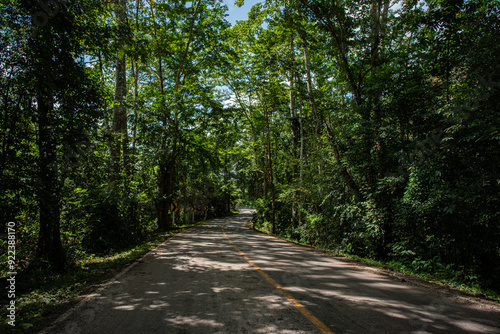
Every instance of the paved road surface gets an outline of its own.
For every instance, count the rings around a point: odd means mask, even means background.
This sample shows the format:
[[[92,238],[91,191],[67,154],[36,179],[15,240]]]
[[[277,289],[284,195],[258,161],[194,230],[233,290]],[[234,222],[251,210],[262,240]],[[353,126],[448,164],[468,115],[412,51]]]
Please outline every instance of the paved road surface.
[[[493,308],[440,296],[431,290],[392,279],[373,270],[364,270],[359,265],[344,261],[249,230],[243,226],[251,216],[250,210],[243,209],[238,216],[216,220],[181,233],[165,242],[143,258],[126,272],[72,310],[66,313],[61,320],[41,333],[95,334],[198,333],[323,333],[327,332],[340,333],[500,333],[500,313]],[[288,299],[269,281],[283,288]],[[263,277],[255,267],[260,268],[268,278]]]

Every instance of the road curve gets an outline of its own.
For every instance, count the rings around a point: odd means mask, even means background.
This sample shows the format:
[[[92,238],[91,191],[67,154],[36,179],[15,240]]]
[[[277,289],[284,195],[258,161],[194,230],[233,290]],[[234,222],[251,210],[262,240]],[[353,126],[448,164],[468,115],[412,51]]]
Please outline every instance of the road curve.
[[[400,282],[352,263],[321,254],[245,228],[244,224],[251,216],[251,210],[242,209],[237,216],[215,220],[183,232],[164,242],[120,275],[60,317],[55,323],[40,333],[96,334],[195,333],[431,333],[500,333],[500,312],[494,308],[482,309],[480,303],[467,303],[436,294],[433,290]]]

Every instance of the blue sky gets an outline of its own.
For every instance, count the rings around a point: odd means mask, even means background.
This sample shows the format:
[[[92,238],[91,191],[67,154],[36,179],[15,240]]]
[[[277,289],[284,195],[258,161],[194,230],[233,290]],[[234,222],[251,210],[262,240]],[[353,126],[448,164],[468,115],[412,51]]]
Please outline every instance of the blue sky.
[[[227,19],[230,23],[234,25],[237,20],[246,20],[248,17],[248,13],[253,5],[257,3],[262,2],[262,0],[246,0],[244,1],[244,5],[242,7],[238,7],[234,6],[234,0],[223,0],[223,2],[227,5],[229,9],[228,11],[229,17],[228,15]]]

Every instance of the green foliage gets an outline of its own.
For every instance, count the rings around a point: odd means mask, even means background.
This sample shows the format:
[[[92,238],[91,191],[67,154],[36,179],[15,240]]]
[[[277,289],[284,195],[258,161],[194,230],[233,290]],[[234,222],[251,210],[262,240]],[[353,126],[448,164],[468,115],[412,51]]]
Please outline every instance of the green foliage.
[[[262,148],[266,143],[258,112],[267,106],[256,98],[254,103],[238,103],[243,110],[249,110],[255,157],[253,166],[258,172],[253,182],[264,183],[253,206],[257,209],[257,226],[268,226],[274,214],[278,234],[294,241],[366,257],[402,263],[416,272],[439,275],[451,280],[499,290],[496,278],[500,273],[499,223],[500,179],[499,131],[500,88],[498,1],[459,2],[451,5],[447,2],[435,2],[424,8],[415,2],[405,2],[396,10],[381,6],[379,18],[372,12],[374,7],[357,1],[340,4],[324,1],[299,1],[267,4],[255,8],[249,22],[242,23],[234,29],[247,44],[245,81],[238,82],[233,89],[243,95],[255,85],[276,95],[272,120],[272,152],[275,156],[276,201],[273,208],[266,176],[269,172],[259,161],[265,161],[269,152]],[[307,72],[302,48],[307,40],[311,41],[309,65],[314,76],[312,93],[319,120],[314,120],[311,96],[304,78]],[[299,116],[295,120],[285,105],[292,105],[293,92]],[[280,78],[280,85],[269,86],[268,72]],[[315,122],[320,124],[320,134],[316,135]],[[269,22],[265,29],[261,22]]]
[[[16,221],[19,257],[18,270],[23,271],[29,264],[36,265],[36,246],[40,228],[40,204],[45,195],[37,196],[44,182],[40,177],[42,167],[52,171],[51,184],[55,185],[52,227],[57,222],[63,249],[70,266],[82,253],[106,254],[138,243],[158,227],[158,204],[161,199],[159,185],[159,164],[174,160],[173,182],[169,200],[179,202],[177,224],[192,220],[191,206],[196,205],[195,220],[206,219],[204,206],[208,217],[224,215],[231,211],[239,191],[232,179],[234,149],[237,130],[221,122],[225,118],[234,117],[223,109],[222,104],[225,96],[220,88],[218,72],[206,70],[212,67],[223,68],[231,50],[225,42],[224,33],[229,24],[222,18],[226,8],[218,1],[200,1],[198,13],[189,4],[172,1],[152,1],[152,8],[138,2],[128,2],[129,26],[118,26],[113,15],[115,5],[90,1],[53,3],[52,14],[36,3],[30,4],[23,1],[12,1],[2,9],[0,50],[2,95],[0,125],[2,129],[0,137],[1,179],[0,211],[5,219],[1,224],[4,233],[7,221]],[[113,97],[115,56],[118,51],[125,56],[127,69],[134,67],[128,78],[127,108],[132,105],[128,112],[129,132],[133,137],[130,150],[120,160],[128,165],[115,176],[110,160]],[[37,117],[37,93],[50,86],[55,108],[49,111],[47,120],[43,125]],[[38,137],[40,128],[48,129],[47,147],[53,148],[54,155],[40,153]],[[149,70],[161,61],[164,92],[159,93],[157,77]],[[54,53],[49,66],[40,65],[44,52]],[[39,24],[30,18],[46,14],[48,20]],[[51,163],[41,160],[41,156],[56,156]],[[1,239],[0,248],[6,251],[7,244]],[[2,276],[6,271],[6,261],[2,261]],[[137,77],[137,90],[132,88]]]
[[[269,1],[255,5],[246,20],[231,28],[223,16],[228,8],[216,0],[127,2],[128,24],[118,23],[112,3],[89,1],[65,1],[40,27],[31,18],[41,10],[36,2],[10,1],[0,11],[0,68],[0,209],[3,233],[7,221],[16,221],[20,270],[46,265],[32,245],[39,243],[46,200],[53,206],[51,225],[59,230],[69,269],[81,259],[109,253],[138,244],[154,230],[174,229],[171,203],[177,203],[176,225],[229,214],[237,201],[257,208],[256,227],[304,244],[374,259],[423,275],[434,273],[447,280],[499,290],[500,262],[500,118],[500,62],[500,9],[497,1],[433,2],[423,7],[416,1],[402,2],[398,9],[388,7],[389,2]],[[112,162],[114,92],[117,55],[125,58],[128,91],[124,94],[129,141],[119,161],[124,166],[117,172]],[[6,273],[5,251],[0,254],[2,275]],[[0,249],[6,250],[6,241],[0,240]]]

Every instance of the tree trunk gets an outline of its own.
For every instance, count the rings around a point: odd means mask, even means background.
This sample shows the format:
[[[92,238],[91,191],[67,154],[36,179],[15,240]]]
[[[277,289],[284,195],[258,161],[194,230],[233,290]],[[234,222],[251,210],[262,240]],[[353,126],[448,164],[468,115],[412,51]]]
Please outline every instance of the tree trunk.
[[[38,123],[38,135],[37,142],[39,154],[38,178],[39,182],[38,193],[39,218],[40,222],[36,254],[37,258],[48,261],[57,272],[64,269],[65,262],[60,233],[60,215],[61,183],[59,179],[59,169],[57,155],[58,136],[56,124],[57,120],[54,110],[54,95],[52,81],[54,63],[53,58],[54,50],[52,32],[44,29],[41,37],[35,41],[35,77],[37,91],[36,96]]]
[[[37,97],[38,113],[38,121],[39,133],[38,138],[39,160],[39,174],[40,186],[38,195],[39,199],[40,226],[37,249],[37,258],[48,260],[56,270],[61,271],[64,267],[65,261],[60,234],[60,196],[61,189],[58,174],[58,170],[56,141],[56,134],[53,125],[53,99],[51,89],[47,89],[43,94],[39,93]]]
[[[228,161],[227,157],[225,157],[224,162],[224,173],[226,196],[226,213],[229,214],[231,213],[231,197],[230,178],[230,173],[228,167],[229,162]]]
[[[175,178],[175,168],[178,152],[177,153],[181,133],[179,132],[178,111],[174,109],[173,135],[171,149],[171,153],[160,157],[160,194],[158,217],[158,229],[163,231],[172,228],[169,212],[173,199],[173,193]],[[177,103],[173,104],[177,107],[183,101],[179,96],[185,77],[181,80],[184,69],[184,65],[187,59],[190,46],[193,36],[193,31],[201,0],[198,0],[193,15],[188,38],[186,45],[180,57],[179,64],[175,77],[175,93],[174,98]],[[162,67],[162,58],[159,57],[157,76],[159,80],[161,98],[164,99],[164,91]],[[167,125],[170,114],[167,110],[163,120],[163,126],[167,131]],[[162,152],[166,152],[170,149],[167,145],[165,136],[162,140]],[[159,45],[157,36],[156,25],[153,24],[154,30],[154,34],[157,46]],[[153,1],[150,0],[150,10],[154,21]]]
[[[269,173],[269,183],[271,194],[271,223],[272,229],[271,233],[276,234],[275,211],[275,195],[273,169],[273,160],[271,147],[271,143],[270,136],[271,138],[270,127],[270,117],[266,106],[264,106],[266,119],[267,119],[267,153]]]
[[[134,79],[134,119],[132,135],[132,154],[135,161],[136,155],[136,146],[137,132],[138,110],[138,81],[139,73],[137,56],[132,62],[132,72]],[[141,1],[137,1],[136,3],[135,24],[137,28],[139,25],[139,12]]]
[[[302,205],[304,201],[303,200],[303,182],[305,158],[304,156],[305,148],[305,141],[304,134],[303,119],[301,114],[299,117],[300,139],[300,144],[299,167],[299,184],[300,190],[299,203],[298,222],[300,226],[302,223],[302,210],[303,206]]]
[[[389,194],[385,191],[376,191],[377,184],[376,180],[381,179],[387,168],[386,164],[387,158],[387,154],[384,141],[378,134],[379,131],[375,131],[373,138],[374,155],[374,160],[376,164],[376,168],[371,192],[375,193],[375,204],[384,214],[381,228],[383,236],[379,251],[379,257],[386,257],[388,251],[387,247],[392,241],[392,227],[394,219],[392,213],[392,202]],[[376,71],[379,66],[379,55],[381,47],[381,34],[385,30],[385,26],[381,26],[381,23],[385,25],[388,11],[388,2],[379,1],[372,4],[370,8],[370,12],[372,17],[372,30],[371,35],[372,39],[371,56],[371,63],[372,71]],[[372,115],[376,130],[381,124],[382,120],[381,107],[381,94],[372,96]]]
[[[296,106],[296,99],[295,76],[295,57],[294,36],[293,32],[290,36],[290,48],[291,60],[292,64],[290,72],[290,92],[289,96],[290,102],[290,123],[291,133],[292,141],[291,139],[292,167],[292,173],[291,177],[294,184],[297,178],[297,155],[298,137],[297,133],[299,128],[297,111]],[[292,204],[291,208],[292,212],[292,223],[295,227],[297,220],[297,204],[296,189],[294,189],[292,196]]]
[[[307,85],[308,96],[311,109],[313,114],[314,124],[316,139],[316,148],[319,154],[321,150],[321,138],[320,119],[317,110],[312,87],[312,80],[311,75],[309,53],[308,51],[307,40],[302,36],[305,65]],[[321,162],[318,160],[318,171],[321,175],[322,169]]]
[[[159,196],[157,212],[157,222],[159,231],[164,231],[168,230],[170,215],[169,216],[170,206],[170,198],[171,192],[168,190],[171,189],[170,180],[170,167],[171,163],[165,153],[161,153],[159,160]],[[169,117],[169,111],[167,111],[165,107],[164,88],[163,76],[162,59],[161,54],[158,58],[158,67],[155,73],[158,79],[162,108],[165,112],[161,121],[165,130],[160,142],[161,148],[160,152],[167,152],[168,149],[167,144],[166,129]],[[153,32],[156,45],[158,52],[160,47],[157,33],[154,6],[154,0],[149,0],[149,7],[153,23]]]
[[[7,158],[7,147],[8,147],[7,143],[9,140],[9,133],[8,129],[9,129],[8,123],[9,109],[9,104],[10,86],[12,81],[11,79],[14,71],[10,70],[9,80],[7,80],[7,86],[4,93],[3,106],[2,111],[3,109],[3,130],[1,134],[2,138],[0,165],[1,170],[4,170],[6,164]],[[10,129],[11,133],[15,133],[14,129]],[[20,101],[18,104],[19,105]]]
[[[306,73],[307,87],[309,101],[311,109],[313,114],[315,133],[317,138],[318,148],[320,144],[321,138],[320,121],[316,107],[312,86],[312,80],[310,66],[310,62],[307,41],[304,37],[302,37],[303,45],[304,57]]]
[[[165,161],[160,163],[159,194],[160,197],[158,211],[158,231],[166,231],[172,228],[171,222],[172,223],[170,214],[169,214],[171,205],[173,202],[173,187],[175,180],[174,176],[175,170],[176,152],[173,152],[171,157]]]
[[[104,127],[104,131],[107,137],[109,135],[110,131],[109,122],[108,111],[108,107],[106,98],[103,98],[103,103],[104,121],[103,123]],[[98,55],[99,67],[100,65],[101,78],[103,83],[103,85],[106,80],[105,78],[103,64],[102,59],[101,50],[99,50]]]
[[[132,134],[132,154],[134,159],[135,159],[136,153],[136,146],[137,132],[138,110],[138,62],[136,61],[132,63],[132,73],[134,77],[134,120]]]
[[[118,40],[118,48],[115,61],[116,67],[114,104],[113,109],[113,122],[112,126],[113,142],[111,147],[110,154],[113,170],[115,180],[119,178],[119,175],[122,169],[128,171],[128,152],[127,112],[125,102],[125,97],[127,92],[126,81],[126,64],[124,52],[124,42],[120,37]],[[127,0],[114,0],[115,8],[115,14],[118,25],[123,28],[127,26],[127,15],[126,10]]]

